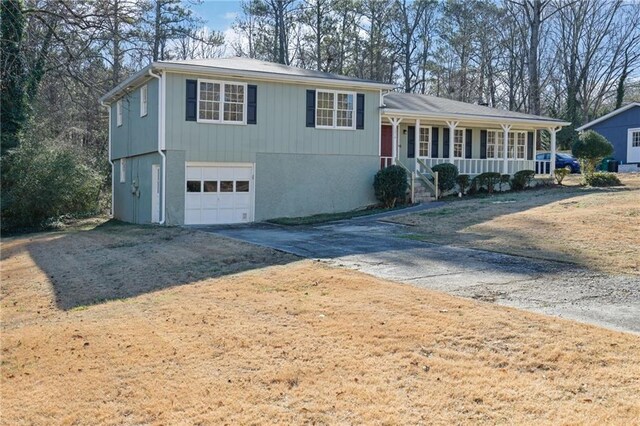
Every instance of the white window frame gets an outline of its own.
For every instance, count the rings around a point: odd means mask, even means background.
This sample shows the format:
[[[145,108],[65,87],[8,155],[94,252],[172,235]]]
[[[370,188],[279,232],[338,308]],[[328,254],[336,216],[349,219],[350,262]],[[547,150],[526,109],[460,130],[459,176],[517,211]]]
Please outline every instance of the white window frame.
[[[123,122],[123,120],[122,99],[119,99],[116,103],[116,123],[118,127],[122,126]]]
[[[453,131],[453,135],[451,137],[451,142],[453,145],[453,158],[456,159],[464,159],[465,157],[466,141],[465,139],[466,135],[466,128],[460,128],[456,127]],[[455,135],[459,130],[462,134],[462,143],[461,156],[456,156],[455,153]]]
[[[119,177],[120,183],[126,183],[126,158],[122,158],[121,157],[119,167],[120,165],[120,175]]]
[[[628,147],[631,148],[640,148],[640,139],[638,145],[634,145],[634,137],[635,133],[640,135],[640,127],[638,128],[629,128],[628,131]]]
[[[140,117],[142,117],[147,116],[148,112],[148,85],[146,84],[140,87]]]
[[[418,131],[417,139],[418,147],[417,158],[431,158],[432,146],[432,126],[419,126]],[[421,137],[423,131],[427,130],[426,131],[428,136],[427,147],[427,156],[420,155],[422,142]]]
[[[314,114],[315,114],[314,120],[316,123],[315,128],[322,129],[345,130],[355,130],[356,126],[357,94],[354,92],[319,89],[316,89],[315,106]],[[317,120],[318,102],[319,98],[318,94],[319,92],[326,93],[331,93],[334,95],[333,116],[333,126],[326,126],[317,124]],[[353,99],[352,122],[352,126],[337,126],[337,111],[338,95],[350,95]]]
[[[197,122],[200,123],[225,124],[238,125],[247,125],[247,106],[248,100],[247,87],[247,83],[232,81],[215,80],[207,79],[197,79],[197,103],[196,107],[197,117]],[[201,82],[205,83],[220,84],[220,101],[219,118],[218,120],[206,119],[200,118],[200,90]],[[224,120],[224,105],[225,101],[224,97],[226,85],[235,85],[243,87],[244,94],[243,105],[243,121],[230,121]]]
[[[501,150],[503,152],[504,142],[504,132],[499,129],[487,129],[487,159],[503,159],[503,155],[499,155]],[[513,160],[526,160],[527,156],[527,131],[523,130],[508,131],[510,136],[513,135],[513,156],[509,156],[506,158]],[[517,153],[518,147],[518,134],[524,134],[524,155],[520,158]],[[494,156],[489,157],[489,136],[490,132],[494,134],[495,145]],[[508,142],[507,153],[508,153],[511,146]]]

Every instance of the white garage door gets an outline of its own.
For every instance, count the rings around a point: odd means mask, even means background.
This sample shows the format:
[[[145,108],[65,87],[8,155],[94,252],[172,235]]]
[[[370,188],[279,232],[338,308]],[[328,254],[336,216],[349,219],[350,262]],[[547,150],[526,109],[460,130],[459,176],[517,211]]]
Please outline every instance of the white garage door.
[[[253,221],[254,180],[253,175],[253,163],[228,165],[222,164],[199,164],[187,164],[186,171],[186,181],[185,224],[227,224],[247,222]]]

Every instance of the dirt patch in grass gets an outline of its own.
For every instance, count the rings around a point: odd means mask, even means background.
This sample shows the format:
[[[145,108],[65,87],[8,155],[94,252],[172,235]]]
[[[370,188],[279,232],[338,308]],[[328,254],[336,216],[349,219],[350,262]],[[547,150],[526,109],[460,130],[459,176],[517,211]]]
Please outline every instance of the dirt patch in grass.
[[[238,424],[257,423],[466,424],[489,423],[583,424],[633,424],[640,417],[640,337],[386,282],[357,272],[331,268],[316,262],[302,261],[172,286],[125,299],[62,310],[54,301],[56,293],[49,273],[40,268],[30,246],[72,237],[65,235],[42,235],[34,239],[16,239],[3,244],[1,317],[2,321],[1,416],[3,424]],[[131,251],[129,237],[137,232],[148,248],[146,279],[152,283],[168,273],[156,258],[168,261],[159,245],[180,256],[201,237],[184,230],[154,230],[132,227],[125,232],[116,229],[88,241],[76,240],[87,250]],[[208,243],[228,248],[235,243],[237,263],[249,249],[245,245],[206,235]],[[84,282],[88,289],[126,281],[127,269],[98,281]],[[82,264],[69,264],[67,280],[81,281],[85,273]],[[69,262],[57,252],[49,250],[50,257]],[[279,254],[262,252],[262,256],[278,259]],[[107,242],[113,248],[97,250]],[[158,240],[154,233],[172,239]]]
[[[619,175],[625,187],[601,189],[579,187],[579,176],[572,176],[566,179],[566,187],[539,189],[452,201],[444,206],[421,213],[399,216],[391,220],[412,226],[412,238],[433,242],[575,263],[598,270],[620,273],[640,274],[640,175]]]

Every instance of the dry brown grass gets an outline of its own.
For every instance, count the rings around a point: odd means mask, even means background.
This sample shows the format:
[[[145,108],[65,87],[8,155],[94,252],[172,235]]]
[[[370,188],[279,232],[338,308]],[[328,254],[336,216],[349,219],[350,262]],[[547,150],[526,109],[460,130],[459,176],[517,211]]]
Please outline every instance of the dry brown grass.
[[[50,238],[61,245],[46,245],[52,258],[60,258],[74,243],[106,260],[131,247],[106,248],[98,232],[93,246],[85,240],[87,233],[43,235],[3,243],[1,315],[2,319],[1,414],[2,424],[206,424],[307,423],[330,424],[428,424],[525,423],[548,424],[634,424],[640,420],[640,337],[386,282],[352,271],[335,269],[310,261],[303,261],[179,285],[150,290],[135,297],[63,310],[54,301],[55,287],[84,274],[75,265],[64,275],[52,278],[34,261],[44,256],[32,248]],[[194,252],[209,245],[235,249],[235,254],[283,263],[282,255],[208,235],[189,233],[164,239],[176,230],[154,230],[154,238],[144,231],[147,262],[156,265],[167,250],[179,253],[190,243]],[[167,272],[157,267],[146,272],[150,281]],[[123,244],[135,227],[120,235]]]
[[[539,189],[456,201],[424,213],[400,216],[393,220],[414,226],[415,238],[431,242],[496,251],[538,258],[572,262],[598,270],[621,273],[640,274],[640,174],[630,175],[620,175],[625,187],[609,189],[586,189],[578,186],[579,177],[573,176],[565,180],[567,186],[563,188]]]

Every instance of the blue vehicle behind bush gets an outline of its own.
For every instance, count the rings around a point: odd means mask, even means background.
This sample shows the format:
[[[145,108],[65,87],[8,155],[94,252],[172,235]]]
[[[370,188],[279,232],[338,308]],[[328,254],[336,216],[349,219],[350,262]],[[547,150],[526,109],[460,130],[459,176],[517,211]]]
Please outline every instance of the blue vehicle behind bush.
[[[563,153],[556,153],[556,168],[564,168],[568,170],[572,173],[580,173],[580,165],[577,159],[575,159],[572,155]],[[550,161],[551,153],[540,153],[536,155],[536,161]],[[543,167],[541,163],[536,166],[537,169],[546,169],[544,170],[536,170],[537,173],[549,173],[549,163],[545,163]]]

